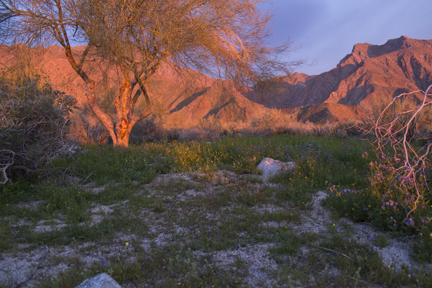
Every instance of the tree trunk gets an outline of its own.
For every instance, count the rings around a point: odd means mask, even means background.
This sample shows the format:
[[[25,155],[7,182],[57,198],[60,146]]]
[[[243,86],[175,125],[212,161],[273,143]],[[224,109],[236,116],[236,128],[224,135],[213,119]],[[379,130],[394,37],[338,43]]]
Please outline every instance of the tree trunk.
[[[103,111],[97,103],[95,91],[95,83],[82,69],[82,64],[89,50],[90,46],[87,46],[85,51],[81,57],[80,65],[79,63],[78,65],[74,58],[69,44],[62,44],[65,49],[66,56],[72,67],[87,85],[86,93],[87,103],[95,114],[97,118],[101,121],[108,131],[113,141],[113,146],[128,147],[129,141],[130,133],[134,124],[151,115],[151,105],[146,88],[140,79],[139,76],[135,75],[136,79],[148,105],[148,110],[139,116],[134,116],[134,107],[140,94],[139,92],[132,98],[132,86],[127,69],[123,69],[124,75],[120,87],[120,94],[115,103],[117,117],[115,125],[110,116]]]
[[[87,102],[92,110],[108,131],[113,141],[113,145],[116,146],[117,144],[117,138],[114,129],[114,125],[112,120],[111,117],[102,110],[97,103],[96,100],[94,89],[95,84],[94,81],[90,80],[87,84],[87,90],[86,92]]]
[[[116,146],[118,145],[118,140],[116,134],[114,130],[114,124],[110,116],[103,111],[99,106],[96,101],[95,88],[95,82],[91,79],[88,76],[82,69],[82,65],[87,54],[91,46],[87,46],[85,51],[81,57],[81,61],[78,65],[74,58],[69,43],[61,43],[65,50],[65,54],[68,60],[72,67],[85,83],[86,85],[86,90],[85,95],[87,99],[87,102],[91,109],[95,114],[97,118],[101,121],[108,131],[113,141],[113,145]],[[122,142],[122,146],[124,146],[124,139]]]
[[[117,118],[115,130],[117,139],[115,146],[128,147],[129,139],[130,132],[132,127],[130,127],[132,123],[130,121],[132,105],[131,96],[132,89],[131,85],[130,80],[125,77],[122,81],[119,89],[120,94],[118,98],[116,99],[115,103]]]
[[[129,142],[130,132],[131,130],[133,125],[128,121],[129,120],[124,118],[116,123],[116,130],[117,142],[114,146],[128,147]]]
[[[115,126],[110,116],[103,112],[96,102],[96,98],[94,92],[94,85],[88,85],[90,88],[87,98],[89,104],[92,110],[101,121],[108,131],[113,141],[113,146],[128,147],[131,130],[137,122],[151,115],[151,103],[148,101],[148,110],[139,116],[134,116],[134,106],[137,100],[132,98],[132,86],[128,78],[122,80],[119,90],[120,94],[115,102],[117,118],[116,121]],[[141,89],[144,89],[143,93],[148,100],[147,88],[143,86]],[[140,93],[137,93],[135,97],[138,97]]]

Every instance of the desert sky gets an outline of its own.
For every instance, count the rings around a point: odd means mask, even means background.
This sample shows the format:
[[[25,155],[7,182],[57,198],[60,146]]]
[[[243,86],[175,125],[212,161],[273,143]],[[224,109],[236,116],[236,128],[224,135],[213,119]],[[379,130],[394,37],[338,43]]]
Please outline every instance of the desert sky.
[[[351,53],[353,45],[357,43],[368,43],[376,45],[382,45],[389,39],[398,38],[403,35],[415,39],[432,39],[432,0],[272,0],[272,5],[263,5],[263,9],[270,8],[275,13],[271,28],[273,33],[269,42],[273,45],[281,44],[289,38],[298,49],[290,54],[289,60],[307,59],[306,64],[294,70],[312,75],[328,71],[335,67],[344,56]]]

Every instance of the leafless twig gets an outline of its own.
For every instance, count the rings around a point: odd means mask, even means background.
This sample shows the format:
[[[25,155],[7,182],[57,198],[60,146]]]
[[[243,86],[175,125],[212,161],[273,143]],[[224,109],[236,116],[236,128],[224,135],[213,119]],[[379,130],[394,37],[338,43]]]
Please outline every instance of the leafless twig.
[[[86,182],[88,178],[94,174],[92,171],[82,182],[82,185]]]
[[[343,276],[345,277],[356,281],[361,282],[365,284],[371,284],[367,282],[354,277],[353,277],[346,275],[341,275],[339,276]],[[322,274],[324,273],[321,271],[316,270],[318,269],[311,269],[318,272]]]
[[[370,283],[363,281],[357,278],[346,275],[343,276],[349,278],[350,278],[350,279],[364,283],[369,285]]]
[[[405,240],[418,237],[418,235],[410,235],[412,236],[408,236],[402,239],[402,241],[406,241]]]
[[[27,279],[21,282],[16,284],[15,288],[17,288],[21,286],[32,279],[36,273],[39,268],[41,268],[42,263],[44,262],[46,258],[49,253],[49,250],[47,246],[46,245],[46,250],[45,254],[44,254],[39,262],[38,266],[37,266]]]
[[[326,251],[336,253],[334,254],[339,254],[343,256],[352,261],[353,261],[350,257],[342,253],[326,248],[314,245],[312,245],[313,247],[321,249]]]
[[[4,181],[0,182],[0,184],[6,184],[9,180],[12,184],[12,180],[10,180],[7,176],[6,170],[12,165],[14,164],[14,158],[15,154],[13,151],[6,149],[2,149],[4,150],[0,150],[0,153],[3,152],[9,153],[13,155],[4,161],[7,163],[0,163],[1,168],[0,168],[2,171]]]

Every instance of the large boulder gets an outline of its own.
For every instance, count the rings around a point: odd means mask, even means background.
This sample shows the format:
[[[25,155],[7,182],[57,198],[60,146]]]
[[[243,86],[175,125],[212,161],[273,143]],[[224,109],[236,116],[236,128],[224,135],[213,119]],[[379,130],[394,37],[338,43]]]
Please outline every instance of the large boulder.
[[[295,169],[296,166],[294,162],[284,162],[270,158],[266,157],[261,162],[257,167],[257,169],[263,173],[264,182],[265,181],[266,181],[271,177],[287,171]]]
[[[74,288],[122,288],[117,282],[108,275],[104,273],[101,273],[94,277],[86,280],[79,285]]]

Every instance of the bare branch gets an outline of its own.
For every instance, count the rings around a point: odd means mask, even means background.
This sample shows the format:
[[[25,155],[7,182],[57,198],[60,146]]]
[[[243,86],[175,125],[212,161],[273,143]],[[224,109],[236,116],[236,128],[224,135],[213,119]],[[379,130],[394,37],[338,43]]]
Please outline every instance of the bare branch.
[[[1,168],[0,168],[2,171],[4,181],[0,182],[1,185],[3,185],[10,181],[12,184],[12,180],[9,179],[6,172],[8,168],[14,164],[15,151],[14,153],[13,151],[6,149],[2,149],[4,150],[0,150],[0,153],[4,152],[12,154],[12,156],[7,158],[7,159],[1,161],[5,161],[7,163],[0,163]]]
[[[352,261],[353,261],[352,258],[351,258],[343,253],[338,252],[330,249],[314,245],[311,245],[316,248],[317,248],[330,252],[341,255]]]
[[[432,105],[431,93],[432,89],[432,85],[430,85],[425,92],[420,90],[407,93],[403,93],[393,98],[391,102],[385,107],[377,119],[373,128],[369,132],[373,131],[376,137],[375,145],[378,157],[384,160],[391,169],[387,172],[393,174],[386,193],[383,197],[387,197],[392,190],[392,186],[396,185],[399,189],[405,193],[406,201],[405,205],[407,212],[404,222],[406,222],[412,213],[416,211],[420,202],[424,201],[423,193],[424,189],[430,191],[429,179],[426,176],[426,165],[431,152],[432,142],[427,142],[422,148],[417,148],[410,143],[416,136],[416,124],[419,118],[426,107]],[[387,122],[385,120],[391,112],[390,110],[395,106],[397,102],[407,96],[419,94],[423,95],[421,103],[412,108],[396,112],[391,120]],[[415,192],[415,200],[410,198],[410,192],[412,188]],[[389,148],[394,152],[392,157],[387,157],[387,152]],[[413,203],[411,208],[408,204],[409,201]]]
[[[15,285],[15,288],[17,288],[23,285],[32,279],[36,273],[38,269],[40,269],[42,264],[45,260],[48,254],[49,254],[49,250],[47,246],[46,247],[46,251],[44,255],[41,258],[37,266],[30,275],[28,278],[23,281]]]

